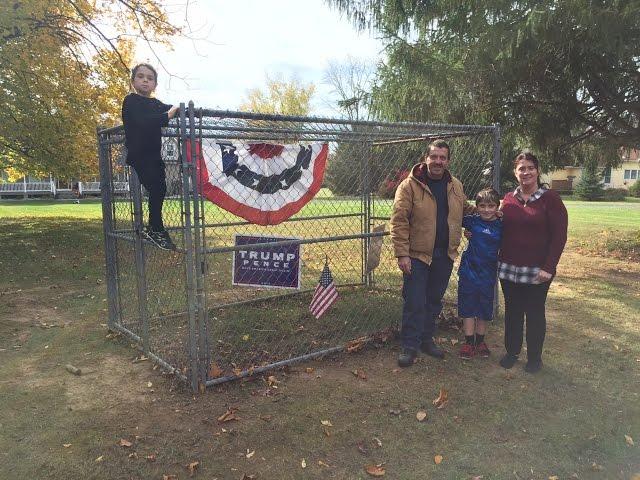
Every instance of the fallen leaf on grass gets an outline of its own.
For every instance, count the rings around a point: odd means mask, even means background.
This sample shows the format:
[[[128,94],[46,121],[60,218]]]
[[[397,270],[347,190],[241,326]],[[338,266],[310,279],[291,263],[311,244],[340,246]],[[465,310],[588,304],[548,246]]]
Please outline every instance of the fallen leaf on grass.
[[[364,455],[368,455],[368,450],[364,443],[360,442],[356,444],[359,452]]]
[[[594,461],[591,465],[591,469],[594,471],[599,471],[603,470],[603,467],[595,462]]]
[[[304,458],[301,461],[301,468],[304,468],[302,469],[306,468],[307,464],[306,466],[306,462]]]
[[[268,376],[267,380],[268,386],[273,388],[277,388],[277,384],[280,383],[275,376],[271,375],[272,376]]]
[[[223,371],[216,363],[212,363],[209,370],[209,378],[217,378],[222,376],[224,372]]]
[[[270,415],[260,415],[259,418],[264,421],[267,422],[268,422],[272,420],[272,416]]]
[[[441,455],[435,455],[434,458],[434,462],[437,466],[438,465],[443,462],[443,456]]]
[[[247,452],[245,456],[248,460],[249,459],[255,455],[255,450],[253,451],[249,451],[251,450],[247,449]]]
[[[236,409],[229,408],[226,412],[217,418],[217,422],[221,423],[238,420],[238,418],[235,414]]]
[[[328,420],[321,420],[321,424],[324,426],[331,427],[333,426],[331,422]]]
[[[244,473],[240,479],[241,480],[253,480],[257,477],[255,475],[251,474],[252,475],[245,474]]]
[[[356,370],[351,371],[352,374],[358,378],[362,380],[367,380],[367,375],[361,370],[356,369]]]
[[[331,467],[330,465],[326,463],[321,460],[318,460],[318,465],[328,468],[332,468]]]
[[[66,443],[68,444],[63,444],[64,449],[65,448],[68,448],[72,446],[72,444],[70,443]]]
[[[177,475],[171,474],[167,475],[163,475],[163,480],[178,480],[178,479]]]
[[[382,443],[381,440],[380,440],[376,437],[374,437],[373,440],[376,444],[378,448],[381,448],[382,447]]]
[[[154,454],[150,454],[145,457],[147,461],[152,462],[154,462],[156,459],[156,455]]]
[[[104,456],[100,455],[102,456],[97,457],[94,461],[96,463],[100,463],[104,460]]]
[[[452,346],[454,346],[458,344],[460,340],[452,338],[451,341]]]
[[[132,442],[129,441],[125,439],[120,439],[120,440],[118,443],[119,446],[127,448],[131,447],[133,445]]]
[[[307,374],[310,374],[314,372],[316,370],[312,367],[308,367],[304,369]]]
[[[435,399],[434,399],[432,403],[436,406],[436,408],[440,409],[444,408],[444,407],[448,401],[448,391],[443,387],[440,388],[439,396]]]
[[[346,344],[345,349],[347,353],[353,353],[362,350],[366,344],[367,340],[367,337],[361,337],[351,341]]]
[[[365,469],[368,474],[375,477],[380,477],[385,475],[385,470],[382,463],[377,465],[369,465],[365,466]]]
[[[137,452],[133,452],[128,455],[128,458],[133,458],[137,459],[138,457],[138,456]]]
[[[152,382],[150,381],[147,382],[147,387],[150,388],[153,386]]]
[[[74,375],[78,376],[82,375],[82,371],[81,369],[70,364],[66,364],[68,365],[65,365],[65,368],[68,372],[73,374]]]
[[[634,446],[634,442],[632,437],[628,435],[625,434],[624,436],[625,438],[625,442],[630,446]]]
[[[471,477],[473,478],[470,480],[482,480],[484,478],[483,475],[480,475],[478,476]]]
[[[195,473],[199,466],[199,462],[197,460],[186,465],[187,469],[189,472],[189,476],[192,477]]]

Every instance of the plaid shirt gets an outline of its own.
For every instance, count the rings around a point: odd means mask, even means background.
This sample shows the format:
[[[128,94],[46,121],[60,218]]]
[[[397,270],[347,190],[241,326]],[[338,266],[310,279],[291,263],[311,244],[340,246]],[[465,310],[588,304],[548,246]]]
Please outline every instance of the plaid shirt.
[[[518,266],[503,262],[498,262],[498,276],[500,279],[510,281],[516,283],[534,284],[541,283],[536,279],[540,269],[539,267],[523,266]],[[526,205],[537,200],[545,193],[546,189],[539,187],[526,201],[522,198],[521,193],[520,186],[518,186],[513,193],[515,198]]]

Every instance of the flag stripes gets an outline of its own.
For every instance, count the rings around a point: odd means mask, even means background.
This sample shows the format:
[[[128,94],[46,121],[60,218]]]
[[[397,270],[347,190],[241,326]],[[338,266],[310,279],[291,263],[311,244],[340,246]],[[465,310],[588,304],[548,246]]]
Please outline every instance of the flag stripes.
[[[320,318],[326,311],[338,298],[338,293],[334,283],[332,275],[327,262],[326,262],[320,277],[319,283],[316,288],[309,307],[309,310],[316,319]]]

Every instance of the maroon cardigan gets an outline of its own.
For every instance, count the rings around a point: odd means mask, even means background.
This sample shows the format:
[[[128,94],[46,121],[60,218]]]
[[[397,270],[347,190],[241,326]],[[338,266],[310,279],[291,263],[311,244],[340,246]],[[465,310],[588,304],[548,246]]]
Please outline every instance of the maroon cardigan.
[[[503,199],[502,210],[503,231],[499,257],[500,261],[516,266],[538,267],[547,272],[555,275],[557,265],[566,243],[568,222],[567,211],[559,195],[554,190],[547,190],[540,198],[525,205],[522,201],[515,197],[513,192],[507,193]]]

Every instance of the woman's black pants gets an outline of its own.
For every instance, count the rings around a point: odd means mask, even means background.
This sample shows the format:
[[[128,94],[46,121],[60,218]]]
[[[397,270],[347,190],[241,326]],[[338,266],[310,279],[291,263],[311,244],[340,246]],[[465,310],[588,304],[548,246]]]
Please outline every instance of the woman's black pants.
[[[521,352],[523,337],[523,329],[526,317],[526,336],[528,361],[536,361],[541,359],[542,351],[546,330],[545,303],[551,282],[536,284],[517,283],[506,280],[500,280],[505,302],[505,346],[507,353],[517,356]]]
[[[167,187],[166,186],[165,167],[163,162],[147,160],[132,165],[138,176],[139,181],[148,192],[149,226],[153,231],[163,231],[164,227],[162,217],[162,209]]]

